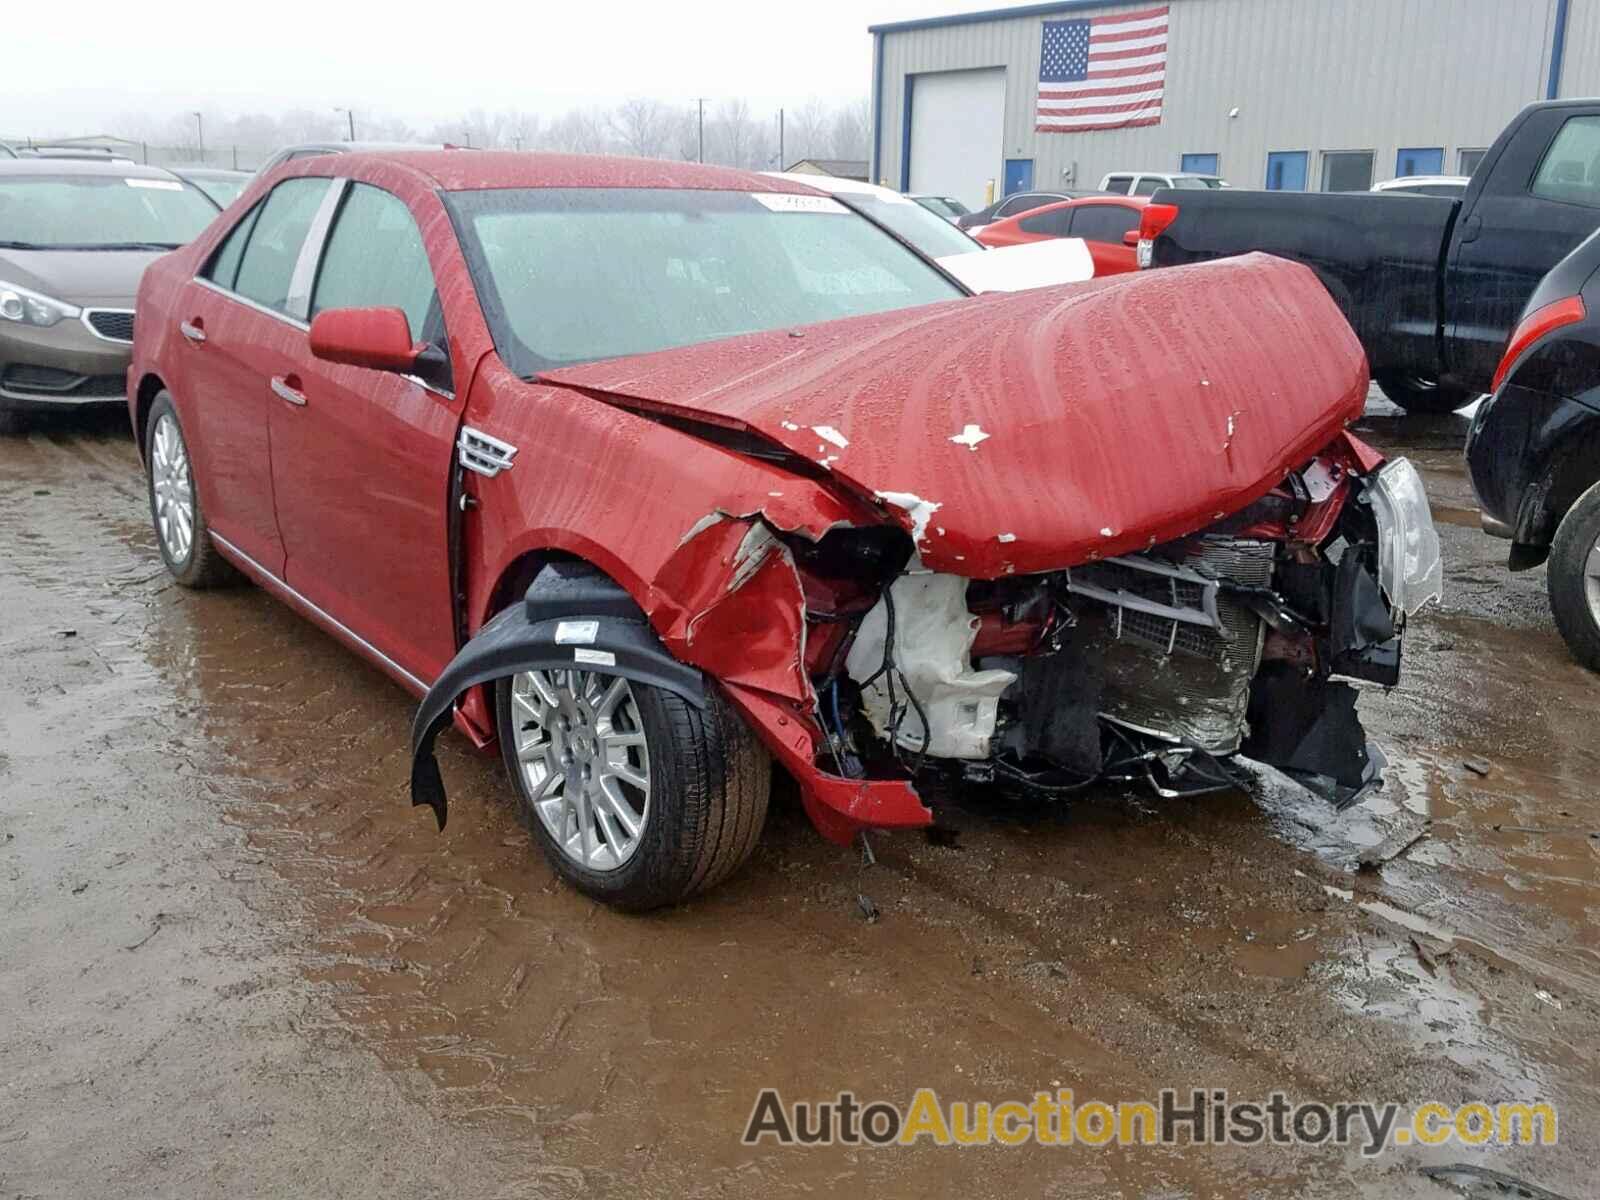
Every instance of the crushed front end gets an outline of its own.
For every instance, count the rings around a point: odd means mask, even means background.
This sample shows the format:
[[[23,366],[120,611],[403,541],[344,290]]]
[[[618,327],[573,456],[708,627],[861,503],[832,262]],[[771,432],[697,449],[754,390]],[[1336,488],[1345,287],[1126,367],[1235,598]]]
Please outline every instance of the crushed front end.
[[[908,537],[841,529],[816,543],[793,538],[794,558],[806,596],[807,664],[816,699],[815,771],[848,780],[990,782],[1049,795],[1071,794],[1098,782],[1137,782],[1167,797],[1240,786],[1239,755],[1273,766],[1339,807],[1355,803],[1380,783],[1384,757],[1367,740],[1356,713],[1357,680],[1388,687],[1397,683],[1405,619],[1440,591],[1439,547],[1420,480],[1408,461],[1388,462],[1345,434],[1257,501],[1188,537],[1049,571],[977,581],[924,568]]]

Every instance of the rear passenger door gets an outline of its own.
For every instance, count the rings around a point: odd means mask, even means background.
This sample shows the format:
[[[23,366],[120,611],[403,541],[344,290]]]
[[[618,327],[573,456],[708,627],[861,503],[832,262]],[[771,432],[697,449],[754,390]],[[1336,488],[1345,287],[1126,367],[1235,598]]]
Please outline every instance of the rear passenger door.
[[[1469,188],[1470,210],[1460,213],[1446,285],[1446,361],[1450,374],[1466,386],[1487,390],[1514,324],[1543,276],[1600,225],[1600,111],[1555,108],[1532,111],[1487,169],[1475,198]]]
[[[304,337],[305,300],[310,278],[296,276],[304,243],[330,188],[326,178],[296,178],[283,181],[241,218],[184,292],[179,306],[182,358],[174,393],[196,466],[196,484],[214,534],[273,576],[282,577],[285,556],[276,521],[270,461],[268,379]]]
[[[456,651],[447,516],[459,411],[450,370],[422,378],[328,362],[312,357],[307,339],[301,336],[294,361],[278,381],[270,415],[274,487],[290,585],[360,637],[418,682],[431,683]],[[405,312],[413,341],[449,349],[435,279],[416,219],[400,197],[367,183],[339,181],[340,198],[315,268],[309,303],[309,318],[332,308],[395,307]]]

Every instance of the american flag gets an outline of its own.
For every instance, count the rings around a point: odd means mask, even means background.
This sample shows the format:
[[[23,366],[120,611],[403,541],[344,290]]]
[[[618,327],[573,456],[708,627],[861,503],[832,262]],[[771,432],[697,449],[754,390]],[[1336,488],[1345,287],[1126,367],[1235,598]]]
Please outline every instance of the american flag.
[[[1168,35],[1168,10],[1167,6],[1082,19],[1044,22],[1036,126],[1040,132],[1074,132],[1159,124],[1162,114]]]

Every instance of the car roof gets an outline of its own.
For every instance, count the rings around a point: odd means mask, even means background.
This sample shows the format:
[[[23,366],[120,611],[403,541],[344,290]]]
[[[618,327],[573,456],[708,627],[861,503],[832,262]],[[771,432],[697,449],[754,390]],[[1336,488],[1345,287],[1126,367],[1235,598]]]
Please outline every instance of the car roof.
[[[1464,187],[1470,182],[1469,177],[1444,175],[1415,175],[1398,177],[1380,182],[1374,185],[1374,190],[1387,190],[1419,185],[1458,185]]]
[[[241,170],[201,165],[176,164],[168,166],[164,169],[181,176],[221,180],[228,179],[246,179],[252,177],[252,172]]]
[[[389,164],[410,169],[445,191],[517,188],[602,188],[723,190],[772,193],[825,194],[815,186],[753,171],[696,164],[615,156],[535,153],[461,149],[342,155],[336,163],[305,158],[289,165],[310,174],[333,170],[343,174],[363,166]]]
[[[163,168],[143,165],[123,160],[68,158],[20,158],[16,159],[0,159],[0,175],[9,177],[34,175],[47,176],[75,175],[149,179],[174,179],[173,175]]]
[[[393,151],[436,150],[446,148],[443,143],[398,142],[386,141],[332,141],[326,142],[315,141],[287,145],[279,149],[276,154],[300,153],[311,150],[332,154],[363,153],[377,153]]]

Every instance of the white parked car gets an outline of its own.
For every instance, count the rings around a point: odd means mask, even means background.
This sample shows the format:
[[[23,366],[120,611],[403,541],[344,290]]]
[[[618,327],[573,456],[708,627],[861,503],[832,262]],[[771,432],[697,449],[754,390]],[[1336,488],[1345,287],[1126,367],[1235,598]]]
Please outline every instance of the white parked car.
[[[1100,184],[1101,191],[1124,195],[1148,196],[1163,188],[1210,189],[1231,187],[1227,181],[1216,175],[1187,172],[1144,172],[1124,171],[1109,173],[1103,177]]]
[[[768,172],[774,176],[819,189],[901,237],[975,293],[1017,291],[1091,279],[1094,274],[1093,261],[1081,238],[1063,238],[991,250],[911,197],[878,185],[835,177],[808,174]]]
[[[1374,185],[1371,190],[1375,192],[1399,192],[1458,199],[1463,196],[1470,179],[1465,176],[1419,175],[1401,177],[1380,182]]]

